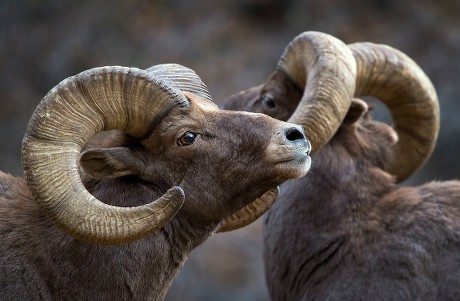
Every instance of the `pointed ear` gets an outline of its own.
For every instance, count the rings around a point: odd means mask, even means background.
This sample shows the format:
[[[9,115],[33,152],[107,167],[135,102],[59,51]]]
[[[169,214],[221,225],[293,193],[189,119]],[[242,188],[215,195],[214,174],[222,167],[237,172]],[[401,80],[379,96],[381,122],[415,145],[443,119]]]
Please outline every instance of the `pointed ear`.
[[[350,107],[344,119],[343,123],[346,124],[352,124],[358,121],[368,110],[368,106],[366,102],[360,99],[356,98],[354,98],[351,103]]]
[[[126,147],[116,147],[112,148],[95,148],[84,151],[80,157],[80,165],[83,170],[91,176],[98,179],[102,179],[119,177],[138,174],[142,170],[143,162],[136,156],[132,150]]]

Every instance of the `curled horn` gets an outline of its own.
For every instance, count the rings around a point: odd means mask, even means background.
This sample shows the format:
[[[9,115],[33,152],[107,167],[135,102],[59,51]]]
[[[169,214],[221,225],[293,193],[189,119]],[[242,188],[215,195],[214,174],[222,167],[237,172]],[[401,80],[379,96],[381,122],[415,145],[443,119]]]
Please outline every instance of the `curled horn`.
[[[250,224],[256,220],[266,212],[269,210],[276,200],[279,192],[279,188],[277,187],[267,191],[260,197],[251,203],[245,206],[224,220],[218,230],[218,232],[225,232],[235,230]]]
[[[30,120],[22,145],[22,158],[26,180],[34,198],[40,207],[51,220],[69,234],[76,238],[90,243],[113,244],[123,243],[142,238],[159,229],[171,219],[181,207],[184,201],[184,194],[181,188],[173,187],[158,199],[146,205],[135,207],[118,207],[105,204],[95,198],[86,190],[81,181],[78,170],[78,160],[82,146],[96,133],[114,129],[121,130],[135,137],[142,137],[173,108],[189,106],[189,102],[171,80],[163,81],[159,73],[155,76],[142,69],[113,66],[91,69],[66,79],[53,88],[39,104]],[[196,75],[189,81],[201,83]],[[181,66],[180,71],[187,68]]]
[[[349,48],[341,41],[330,35],[317,32],[304,32],[296,37],[286,48],[278,63],[277,69],[285,73],[304,92],[299,104],[287,122],[302,124],[308,137],[312,144],[312,152],[316,152],[331,139],[344,119],[350,105],[355,88],[356,68],[356,63]]]
[[[395,177],[398,182],[405,180],[423,165],[430,156],[436,143],[439,130],[439,105],[436,92],[430,80],[416,63],[405,54],[389,46],[370,43],[357,43],[349,45],[357,63],[357,76],[355,96],[374,96],[383,102],[392,114],[393,126],[398,135],[398,141],[392,148],[392,161],[388,162],[386,170]]]
[[[298,87],[304,91],[300,102],[288,122],[302,124],[312,145],[312,153],[318,150],[331,139],[342,122],[350,106],[355,88],[356,68],[356,63],[349,48],[344,43],[330,35],[318,32],[304,32],[293,39],[286,48],[277,65],[277,71],[285,74]],[[268,191],[258,199],[244,207],[224,221],[218,232],[230,231],[244,226],[255,220],[270,208],[275,201],[278,194],[278,188]]]

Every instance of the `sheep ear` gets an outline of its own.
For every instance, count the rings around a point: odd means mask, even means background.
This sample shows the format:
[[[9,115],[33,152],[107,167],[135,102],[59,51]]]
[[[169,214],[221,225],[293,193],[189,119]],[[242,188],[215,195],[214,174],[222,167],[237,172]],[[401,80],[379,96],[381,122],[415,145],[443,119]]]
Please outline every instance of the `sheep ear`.
[[[142,163],[140,159],[135,156],[132,150],[126,147],[116,147],[112,148],[96,148],[87,150],[82,153],[80,157],[80,165],[83,170],[91,176],[98,179],[106,179],[138,174]]]
[[[350,107],[343,121],[344,124],[352,124],[358,121],[368,110],[368,106],[366,102],[360,99],[356,98],[354,98],[351,103]]]

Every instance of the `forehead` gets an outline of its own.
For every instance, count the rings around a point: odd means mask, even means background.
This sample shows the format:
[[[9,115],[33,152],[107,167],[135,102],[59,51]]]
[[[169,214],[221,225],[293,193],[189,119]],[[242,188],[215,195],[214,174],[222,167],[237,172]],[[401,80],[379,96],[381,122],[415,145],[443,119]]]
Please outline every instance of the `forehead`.
[[[260,130],[265,130],[272,127],[275,120],[264,114],[238,111],[222,110],[218,108],[216,104],[199,96],[187,92],[183,94],[189,99],[190,103],[188,107],[172,111],[165,119],[162,125],[160,125],[163,129],[167,128],[173,131],[175,130],[182,131],[180,130],[212,131],[208,134],[215,131],[229,131],[233,134],[237,135],[241,135],[240,131],[245,131],[247,136],[252,132],[259,134]]]
[[[190,125],[197,125],[207,123],[209,116],[215,115],[219,110],[217,106],[213,102],[188,92],[183,93],[189,101],[189,105],[185,107],[180,107],[172,109],[162,120],[158,127],[164,130],[166,129],[173,128]]]

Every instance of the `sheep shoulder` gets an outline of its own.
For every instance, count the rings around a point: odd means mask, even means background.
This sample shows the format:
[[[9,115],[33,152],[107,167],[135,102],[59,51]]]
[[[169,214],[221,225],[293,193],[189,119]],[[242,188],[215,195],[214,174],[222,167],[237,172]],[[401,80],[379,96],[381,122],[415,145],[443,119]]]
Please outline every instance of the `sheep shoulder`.
[[[271,219],[270,228],[265,235],[272,242],[266,245],[265,255],[266,262],[278,263],[266,265],[271,272],[267,277],[276,277],[280,287],[271,287],[272,293],[280,299],[313,300],[366,300],[381,296],[380,300],[415,300],[424,293],[427,300],[458,300],[460,295],[460,203],[460,181],[448,181],[444,182],[433,182],[416,187],[403,187],[390,190],[384,196],[373,200],[374,204],[355,208],[348,208],[346,214],[334,206],[325,205],[312,199],[298,198],[285,199],[283,204],[277,203],[266,218]],[[315,207],[320,218],[307,215],[310,205]],[[287,215],[291,218],[283,218],[284,226],[273,221],[280,220],[279,215]],[[275,246],[290,245],[288,249]],[[287,189],[281,191],[281,198]],[[339,202],[347,202],[343,198]],[[305,183],[308,189],[309,183]]]
[[[395,190],[380,199],[374,209],[368,212],[368,219],[354,220],[356,232],[351,229],[349,245],[344,248],[343,260],[352,263],[342,267],[340,286],[347,284],[351,296],[338,293],[344,289],[337,289],[337,295],[346,300],[356,299],[359,295],[370,297],[382,295],[382,300],[393,299],[416,300],[424,292],[426,300],[458,300],[460,296],[460,220],[460,181],[449,181],[445,182],[433,182],[417,187],[403,187]]]
[[[354,299],[356,291],[365,296],[382,296],[382,300],[396,299],[415,300],[421,296],[420,292],[424,292],[426,300],[458,300],[460,296],[460,221],[460,181],[449,181],[445,182],[433,182],[417,187],[403,187],[395,190],[380,199],[373,210],[367,212],[369,218],[356,221],[355,230],[349,233],[351,237],[348,248],[350,265],[344,265],[342,276],[342,285],[347,282],[350,288],[359,285],[356,290],[351,289]],[[341,296],[346,300],[347,294]]]
[[[66,296],[79,294],[87,299],[111,300],[115,299],[126,300],[161,299],[165,292],[156,290],[155,287],[168,287],[172,278],[169,273],[173,274],[181,267],[184,260],[182,253],[176,251],[170,245],[190,251],[196,245],[191,245],[190,238],[200,234],[180,230],[182,225],[177,221],[173,221],[156,234],[129,244],[110,246],[91,245],[71,238],[49,221],[34,201],[24,179],[0,172],[0,236],[2,240],[0,247],[0,275],[15,275],[14,286],[8,277],[0,277],[0,288],[1,296],[14,300],[50,300],[55,297],[62,298]],[[95,184],[93,193],[97,195],[104,191],[107,204],[114,194],[126,199],[130,196],[128,187],[134,183],[119,183]],[[153,191],[148,187],[136,187],[140,198],[151,197]],[[171,268],[165,273],[160,273],[165,264]],[[101,291],[100,286],[109,289]],[[151,248],[156,245],[157,251]]]
[[[34,233],[38,230],[49,228],[51,226],[41,213],[38,207],[33,200],[30,192],[23,178],[15,177],[0,171],[0,237],[2,237],[2,243],[0,247],[0,275],[22,275],[12,286],[9,282],[9,277],[0,277],[0,289],[2,292],[2,296],[13,296],[19,300],[35,300],[41,299],[46,300],[51,299],[50,295],[46,288],[45,282],[36,271],[36,267],[30,264],[29,259],[33,258],[36,251],[37,244],[32,244],[36,241],[30,239],[30,233]],[[29,243],[29,248],[20,248],[25,243]],[[32,283],[38,289],[30,289]]]

